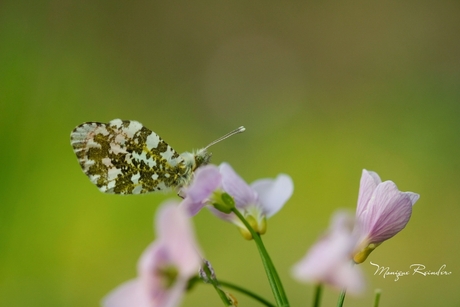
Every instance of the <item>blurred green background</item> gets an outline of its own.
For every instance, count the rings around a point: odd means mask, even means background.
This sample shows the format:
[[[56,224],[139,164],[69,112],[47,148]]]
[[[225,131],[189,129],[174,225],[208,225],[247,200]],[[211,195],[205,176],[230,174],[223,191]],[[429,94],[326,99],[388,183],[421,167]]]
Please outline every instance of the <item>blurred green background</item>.
[[[460,181],[460,1],[356,1],[352,3],[329,1],[204,1],[167,3],[160,1],[4,1],[0,1],[0,306],[97,306],[103,296],[124,281],[135,277],[137,259],[154,237],[152,220],[159,203],[175,193],[132,196],[103,195],[83,175],[70,146],[69,131],[86,120],[107,122],[115,118],[136,119],[160,135],[179,152],[197,149],[242,124],[248,131],[212,147],[214,163],[228,162],[249,182],[283,172],[292,176],[296,192],[282,211],[271,219],[265,241],[285,285],[292,306],[309,306],[314,288],[292,281],[289,271],[328,226],[330,215],[338,208],[355,209],[362,168],[377,171],[383,180],[393,180],[401,190],[421,193],[407,229],[379,247],[362,266],[369,285],[364,297],[347,298],[344,305],[371,306],[374,287],[384,289],[380,306],[458,306],[460,302],[459,217]],[[194,219],[198,240],[220,279],[239,283],[272,300],[255,245],[242,239],[235,227],[218,220],[205,210]],[[369,260],[396,270],[407,270],[412,263],[421,263],[434,272],[445,263],[451,276],[407,276],[398,281],[375,275]],[[200,285],[186,297],[183,306],[221,306],[218,298],[210,286]],[[338,293],[328,288],[324,294],[323,306],[334,306]],[[241,306],[256,306],[254,302],[235,292]]]

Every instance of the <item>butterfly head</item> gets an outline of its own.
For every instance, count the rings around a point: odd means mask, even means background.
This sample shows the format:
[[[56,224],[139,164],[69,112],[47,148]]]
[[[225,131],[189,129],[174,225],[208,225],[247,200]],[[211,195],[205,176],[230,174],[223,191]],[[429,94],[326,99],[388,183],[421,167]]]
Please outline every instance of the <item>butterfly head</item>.
[[[211,158],[212,154],[205,149],[201,149],[197,151],[192,152],[194,153],[186,152],[185,152],[180,155],[183,159],[186,167],[188,169],[192,172],[194,172],[198,167],[203,166],[209,163]]]
[[[209,163],[212,155],[211,153],[206,150],[211,146],[229,137],[242,132],[246,129],[242,126],[232,131],[212,142],[205,147],[193,153],[186,152],[181,154],[181,156],[184,160],[185,164],[193,173],[198,167],[203,166]]]
[[[205,165],[209,163],[212,156],[212,153],[206,151],[208,150],[205,149],[201,149],[197,151],[194,156],[195,160],[195,168],[197,168],[203,165]]]

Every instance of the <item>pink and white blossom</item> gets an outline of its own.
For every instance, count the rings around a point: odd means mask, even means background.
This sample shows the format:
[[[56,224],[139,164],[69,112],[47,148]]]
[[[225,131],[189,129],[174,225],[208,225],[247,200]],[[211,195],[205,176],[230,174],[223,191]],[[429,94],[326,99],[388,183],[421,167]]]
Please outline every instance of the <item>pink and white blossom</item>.
[[[197,274],[201,261],[200,252],[194,236],[194,232],[187,212],[174,201],[169,201],[162,206],[156,216],[157,239],[143,253],[138,263],[138,277],[121,285],[106,296],[102,302],[102,306],[107,307],[173,307],[179,305],[190,278]]]
[[[216,193],[227,193],[235,200],[235,206],[251,224],[256,232],[263,234],[266,230],[266,219],[277,213],[284,205],[291,196],[293,192],[293,184],[292,180],[288,175],[282,174],[278,175],[276,179],[261,179],[256,181],[249,185],[236,173],[230,165],[226,163],[222,163],[218,168],[213,165],[207,165],[197,170],[194,180],[189,187],[185,189],[186,196],[181,205],[187,209],[191,215],[195,214],[206,205],[212,205],[212,196]],[[251,236],[242,222],[233,213],[227,214],[211,207],[211,211],[217,216],[238,226],[245,237],[250,238]]]
[[[326,284],[331,286],[340,290],[346,289],[348,293],[355,294],[359,294],[364,290],[365,284],[362,272],[359,267],[352,265],[351,256],[354,248],[357,242],[357,238],[352,234],[353,220],[347,213],[339,212],[333,216],[328,232],[324,235],[310,248],[305,257],[301,260],[293,267],[292,272],[293,277],[299,281],[317,284]]]
[[[257,233],[262,234],[266,233],[266,220],[278,212],[284,205],[291,196],[293,192],[293,183],[291,177],[285,174],[280,174],[274,179],[260,179],[255,181],[249,185],[236,173],[230,165],[226,163],[222,163],[219,168],[222,176],[222,187],[235,201],[235,205]],[[211,210],[218,216],[223,219],[233,223],[239,227],[243,236],[248,239],[252,237],[250,233],[241,221],[233,214],[224,214],[215,210]]]
[[[193,180],[189,187],[183,188],[182,192],[186,193],[185,194],[185,199],[181,202],[181,206],[192,216],[196,215],[201,209],[209,203],[210,198],[215,191],[221,188],[222,177],[217,166],[209,164],[209,165],[204,166],[197,169]]]
[[[399,191],[395,183],[391,181],[382,182],[377,173],[371,171],[363,170],[360,185],[357,209],[356,214],[356,219],[358,224],[355,231],[359,237],[358,245],[355,251],[354,259],[356,263],[362,263],[367,257],[378,245],[394,236],[406,226],[412,214],[412,207],[419,198],[419,194],[411,192],[403,192]]]

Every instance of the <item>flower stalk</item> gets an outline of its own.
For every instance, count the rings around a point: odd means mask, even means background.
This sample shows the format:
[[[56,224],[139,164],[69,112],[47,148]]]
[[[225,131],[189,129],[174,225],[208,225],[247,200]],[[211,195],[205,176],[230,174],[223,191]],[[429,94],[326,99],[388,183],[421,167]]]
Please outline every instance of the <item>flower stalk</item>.
[[[255,293],[246,289],[229,282],[221,281],[219,281],[220,285],[237,291],[242,293],[252,298],[262,304],[268,307],[275,307],[277,306],[271,303],[267,300]]]
[[[208,261],[204,260],[203,262],[204,264],[200,269],[200,275],[204,282],[212,284],[212,285],[222,301],[225,306],[235,306],[234,301],[233,303],[233,298],[229,297],[229,295],[220,288],[219,284],[210,264]]]
[[[381,293],[381,289],[376,289],[375,292],[374,307],[378,307],[379,305]]]
[[[231,211],[237,216],[250,232],[256,244],[260,254],[264,268],[266,272],[268,280],[278,307],[288,307],[289,303],[283,287],[282,283],[270,257],[265,247],[259,234],[254,231],[254,230],[239,211],[235,208]]]
[[[318,283],[315,287],[315,291],[313,305],[311,306],[315,307],[319,307],[320,305],[322,290],[323,287],[321,283]]]
[[[346,289],[343,289],[340,294],[338,300],[337,305],[335,306],[339,307],[342,307],[343,305],[344,300],[346,295]]]

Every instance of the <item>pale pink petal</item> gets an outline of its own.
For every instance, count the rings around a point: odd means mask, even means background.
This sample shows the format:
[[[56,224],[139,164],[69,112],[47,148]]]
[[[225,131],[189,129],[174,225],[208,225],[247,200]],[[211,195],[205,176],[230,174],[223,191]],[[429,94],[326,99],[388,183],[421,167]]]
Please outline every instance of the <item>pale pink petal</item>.
[[[185,189],[186,198],[182,201],[181,206],[185,208],[188,212],[190,216],[194,216],[206,205],[206,201],[215,190],[220,187],[221,183],[221,176],[219,170],[216,166],[212,165],[206,165],[198,169],[195,174],[194,179],[189,187]]]
[[[420,195],[416,193],[410,192],[403,192],[406,193],[408,195],[411,201],[412,205],[414,205],[416,201],[420,198]]]
[[[400,192],[395,184],[391,181],[387,181],[378,185],[371,198],[367,207],[367,212],[363,213],[359,218],[363,226],[363,230],[369,239],[369,243],[380,243],[392,237],[404,228],[409,221],[412,211],[412,206],[418,198],[417,194],[409,192]]]
[[[234,223],[237,221],[239,221],[238,217],[232,212],[228,214],[224,213],[223,212],[218,210],[211,206],[208,207],[208,208],[211,212],[213,214],[217,217],[225,221]]]
[[[352,235],[351,231],[352,221],[349,215],[343,212],[337,212],[334,216],[328,233],[324,236],[312,246],[304,258],[293,267],[292,274],[299,281],[315,283],[324,283],[332,286],[338,289],[346,288],[351,294],[359,294],[364,288],[364,279],[360,269],[356,266],[353,267],[351,261],[351,253],[356,243],[356,237]]]
[[[192,276],[196,275],[201,262],[200,252],[194,237],[193,229],[187,212],[174,201],[169,201],[159,208],[156,216],[157,240],[148,246],[142,255],[138,263],[138,278],[120,286],[107,296],[103,301],[103,307],[171,307],[178,306],[186,289],[188,281]],[[169,268],[177,269],[177,276],[171,276],[166,273]],[[168,287],[165,282],[174,282]]]
[[[192,198],[186,197],[185,197],[183,201],[180,204],[181,207],[187,212],[190,217],[194,216],[207,204],[204,202],[196,202],[191,199]]]
[[[371,198],[372,194],[376,188],[381,182],[380,178],[377,173],[363,169],[360,184],[359,194],[358,198],[357,213],[359,215],[367,209],[368,203]]]
[[[124,283],[115,289],[102,299],[101,305],[104,307],[151,307],[150,300],[139,279],[135,279]]]
[[[167,262],[167,256],[163,250],[162,252],[162,244],[158,240],[151,243],[144,251],[139,259],[137,267],[138,271],[138,275],[140,276],[144,275],[149,276],[155,271],[155,268],[159,262]]]
[[[197,245],[190,219],[184,208],[177,205],[176,202],[169,202],[160,208],[156,218],[157,232],[158,236],[161,241],[163,248],[167,250],[169,259],[178,268],[182,275],[190,277],[195,274],[201,262],[200,251]]]
[[[255,204],[257,201],[257,195],[243,179],[232,169],[230,165],[226,163],[222,163],[219,168],[222,176],[222,184],[223,188],[228,194],[232,196],[235,201],[236,207],[242,209],[247,206]]]
[[[319,239],[310,249],[307,254],[301,267],[298,268],[300,272],[304,275],[305,281],[324,280],[329,279],[328,275],[332,272],[334,267],[343,262],[349,262],[349,252],[353,249],[355,238],[351,235],[351,231],[349,228],[351,217],[346,212],[338,211],[332,216],[331,223],[328,232]]]
[[[280,174],[276,179],[264,179],[258,180],[251,184],[252,189],[257,192],[259,201],[261,205],[263,212],[267,218],[275,214],[283,207],[286,202],[291,196],[293,192],[293,184],[292,180],[289,176],[284,174]]]
[[[185,293],[188,282],[188,279],[181,278],[176,281],[176,282],[172,288],[168,289],[168,294],[165,298],[161,305],[151,305],[151,307],[174,307],[179,306],[181,301],[182,301],[184,293]]]
[[[138,264],[138,282],[139,288],[137,291],[144,295],[144,300],[148,301],[149,306],[166,306],[168,302],[172,301],[179,300],[185,290],[184,286],[180,292],[178,284],[183,278],[180,270],[177,280],[171,288],[165,288],[164,283],[164,276],[158,272],[164,266],[175,265],[171,258],[171,254],[162,242],[158,240],[151,244],[144,252],[141,257]],[[132,307],[137,307],[136,305],[132,305]]]
[[[344,250],[345,251],[349,250],[349,244],[345,236],[335,235],[330,234],[323,237],[312,246],[304,258],[294,267],[293,274],[298,280],[303,281],[316,283],[317,282],[328,282],[332,279],[331,275],[335,274],[335,270],[342,265],[343,262],[346,262]]]
[[[330,282],[338,289],[346,289],[347,293],[355,295],[361,294],[365,289],[365,280],[364,276],[362,272],[357,265],[346,263],[339,267],[333,277],[334,279]]]
[[[196,171],[193,182],[187,190],[187,197],[192,197],[195,201],[203,200],[209,197],[210,194],[220,186],[221,180],[221,176],[217,167],[213,165],[208,165],[201,167]]]

